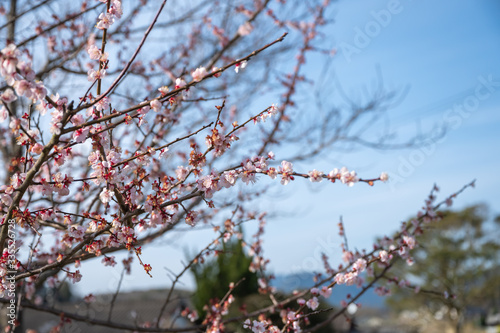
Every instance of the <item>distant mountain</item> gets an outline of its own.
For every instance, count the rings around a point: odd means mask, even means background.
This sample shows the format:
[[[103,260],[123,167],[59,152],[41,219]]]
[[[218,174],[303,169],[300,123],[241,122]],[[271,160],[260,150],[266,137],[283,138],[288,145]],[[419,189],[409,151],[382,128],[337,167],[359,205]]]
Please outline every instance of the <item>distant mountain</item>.
[[[299,290],[310,287],[313,281],[314,274],[310,273],[295,273],[297,274],[283,275],[276,275],[276,279],[272,280],[272,285],[282,292],[287,293],[291,293],[295,290]],[[347,294],[354,296],[361,290],[355,286],[336,285],[332,290],[332,296],[329,298],[329,302],[333,305],[339,305],[342,300],[347,300]],[[357,303],[360,303],[363,307],[378,308],[385,308],[385,298],[377,295],[372,288],[368,290],[358,299]]]

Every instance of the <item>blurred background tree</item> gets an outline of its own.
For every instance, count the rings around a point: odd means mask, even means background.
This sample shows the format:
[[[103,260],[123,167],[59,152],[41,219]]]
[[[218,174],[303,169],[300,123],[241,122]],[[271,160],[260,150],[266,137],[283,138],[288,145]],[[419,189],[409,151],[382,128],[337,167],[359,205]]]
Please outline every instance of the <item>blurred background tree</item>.
[[[194,307],[198,313],[201,321],[206,315],[205,305],[217,303],[228,293],[230,284],[240,282],[235,287],[231,293],[235,299],[229,310],[229,317],[235,317],[246,312],[251,312],[273,304],[271,298],[266,294],[259,293],[258,273],[248,270],[253,258],[245,252],[243,239],[239,239],[222,244],[222,248],[215,259],[193,265],[191,271],[194,277],[196,285],[196,289],[191,298]],[[329,316],[329,312],[323,312],[307,318],[307,323],[312,326],[325,321]],[[236,322],[225,326],[232,332],[249,332],[243,328],[242,323]],[[283,325],[280,315],[280,308],[273,315],[267,316],[272,320],[274,324]],[[331,326],[328,325],[315,332],[324,333],[334,332]],[[320,305],[317,310],[324,309],[331,306],[320,301]],[[286,298],[287,296],[278,292],[275,296],[281,297]]]
[[[196,291],[192,296],[193,305],[200,315],[204,313],[203,307],[210,303],[211,299],[221,300],[228,291],[230,283],[236,283],[242,279],[241,283],[233,290],[232,295],[236,298],[242,298],[246,296],[258,293],[258,278],[256,272],[249,272],[249,266],[253,259],[244,252],[242,240],[226,242],[222,244],[222,249],[218,254],[216,259],[203,263],[199,263],[192,266],[192,272],[197,286]]]
[[[487,205],[474,205],[457,212],[447,211],[443,212],[443,219],[439,222],[427,226],[430,230],[422,235],[419,242],[425,245],[417,246],[411,253],[415,263],[408,269],[404,260],[398,260],[395,269],[399,277],[420,286],[420,292],[416,292],[410,288],[392,288],[392,297],[388,298],[388,304],[394,309],[399,311],[408,309],[429,311],[437,319],[446,319],[454,328],[456,333],[462,332],[469,314],[480,313],[482,318],[488,313],[498,312],[500,308],[500,244],[498,243],[500,215],[493,220],[489,219]]]

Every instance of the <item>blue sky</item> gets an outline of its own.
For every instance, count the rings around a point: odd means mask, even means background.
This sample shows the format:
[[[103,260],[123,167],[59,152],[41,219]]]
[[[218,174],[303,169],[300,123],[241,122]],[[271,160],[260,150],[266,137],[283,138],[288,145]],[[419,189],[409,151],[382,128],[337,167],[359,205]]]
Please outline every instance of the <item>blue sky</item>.
[[[338,2],[336,6],[336,23],[326,41],[327,46],[336,46],[339,52],[332,60],[332,72],[347,92],[356,92],[363,85],[370,85],[376,78],[378,69],[382,75],[386,87],[396,89],[409,89],[403,101],[388,114],[392,128],[399,130],[402,139],[417,128],[430,129],[435,125],[449,124],[453,126],[439,142],[424,147],[401,150],[379,151],[364,149],[347,154],[336,155],[331,159],[357,171],[363,177],[376,177],[384,170],[395,176],[398,181],[385,184],[377,183],[373,188],[361,183],[351,188],[338,184],[312,184],[304,180],[295,181],[285,187],[273,189],[267,203],[262,203],[262,208],[279,207],[280,217],[270,219],[264,240],[265,254],[271,261],[270,268],[277,273],[289,273],[301,270],[321,270],[320,252],[326,252],[331,258],[334,265],[338,264],[341,240],[337,235],[336,223],[342,214],[351,248],[370,248],[374,238],[395,231],[401,222],[418,211],[435,182],[441,189],[441,198],[454,192],[473,179],[477,179],[476,188],[463,193],[452,207],[458,209],[483,201],[489,204],[493,214],[500,214],[500,111],[500,2],[487,0],[435,1],[428,0],[412,1],[351,0]],[[180,233],[160,244],[145,248],[143,260],[154,267],[153,280],[137,269],[136,274],[124,280],[124,289],[138,288],[167,287],[169,283],[164,265],[177,272],[183,267],[178,258],[184,258],[184,251],[206,243],[214,234],[200,232],[193,238]],[[81,270],[85,277],[77,287],[79,291],[91,289],[101,284],[101,277],[95,273],[95,268],[104,269],[97,263]],[[369,42],[349,58],[338,45],[356,45],[356,34],[360,31],[366,32],[367,27],[373,29]],[[391,9],[398,8],[384,27],[377,22],[373,13]],[[332,161],[328,159],[313,165],[299,164],[302,171],[316,168],[327,172],[332,169]],[[111,293],[118,280],[116,276],[98,291]],[[467,105],[469,110],[461,114],[456,107]],[[309,71],[320,71],[311,60]],[[487,88],[482,82],[489,79],[495,83]],[[159,253],[169,253],[167,261]],[[189,287],[192,283],[186,279],[184,287]],[[475,97],[478,90],[482,100]]]
[[[339,216],[343,216],[351,247],[368,248],[376,235],[382,235],[396,229],[402,221],[418,211],[435,182],[441,189],[441,197],[452,193],[473,179],[477,179],[476,188],[463,193],[456,201],[453,207],[459,209],[471,204],[487,202],[493,213],[499,214],[500,178],[498,174],[500,163],[500,24],[500,4],[489,1],[354,1],[339,1],[335,28],[332,32],[337,45],[351,45],[359,51],[353,54],[340,47],[332,67],[346,91],[355,91],[362,85],[371,84],[378,68],[387,87],[398,89],[409,88],[404,101],[390,112],[391,126],[401,134],[412,133],[418,126],[425,131],[435,125],[447,124],[450,128],[441,141],[419,148],[390,151],[377,151],[363,150],[335,158],[367,177],[378,171],[387,171],[394,176],[391,184],[378,184],[372,188],[360,185],[350,188],[320,184],[292,185],[301,188],[294,193],[303,193],[302,187],[310,189],[302,196],[296,195],[287,199],[291,207],[303,207],[303,213],[296,217],[283,218],[269,228],[268,243],[281,232],[290,252],[284,256],[282,248],[269,246],[268,256],[272,258],[283,256],[282,260],[273,260],[278,271],[287,271],[290,267],[307,269],[318,262],[318,248],[332,248],[341,241],[337,234],[336,226]],[[377,23],[374,13],[387,12],[392,3],[399,3],[397,14],[392,14],[385,27]],[[367,45],[355,42],[360,30],[367,34],[367,29],[373,29]],[[486,86],[482,82],[489,79],[495,84]],[[479,89],[481,100],[474,96]],[[333,262],[338,258],[331,250]],[[325,233],[328,227],[332,236]]]

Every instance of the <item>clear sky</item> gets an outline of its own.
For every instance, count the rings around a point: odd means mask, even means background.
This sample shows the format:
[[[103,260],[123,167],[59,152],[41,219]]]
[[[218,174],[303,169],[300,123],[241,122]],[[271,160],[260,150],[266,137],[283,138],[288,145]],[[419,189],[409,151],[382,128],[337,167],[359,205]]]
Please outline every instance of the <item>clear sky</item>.
[[[333,265],[338,264],[340,250],[336,224],[342,214],[351,248],[370,248],[374,238],[395,231],[401,222],[418,211],[435,182],[441,189],[441,198],[454,192],[473,179],[477,179],[476,188],[463,193],[452,207],[458,209],[483,201],[489,204],[493,215],[500,213],[500,2],[491,0],[399,0],[347,0],[336,2],[336,21],[327,42],[338,50],[331,67],[336,78],[347,92],[356,92],[363,85],[372,85],[379,70],[387,88],[408,90],[404,100],[388,113],[391,127],[398,130],[402,138],[418,129],[429,130],[435,125],[448,125],[448,132],[441,140],[423,147],[402,150],[378,151],[363,149],[352,153],[332,156],[332,160],[357,171],[361,176],[376,177],[384,170],[393,176],[391,182],[370,187],[362,183],[350,188],[340,184],[312,184],[305,180],[298,180],[282,188],[271,191],[270,206],[280,206],[281,217],[269,219],[264,245],[266,256],[271,259],[270,268],[277,273],[289,273],[302,270],[321,270],[320,251],[330,255]],[[166,287],[170,284],[163,266],[178,271],[183,267],[178,260],[184,257],[184,249],[195,250],[213,235],[198,232],[198,238],[180,233],[161,244],[145,248],[143,260],[154,267],[152,280],[139,269],[122,283],[125,289],[138,288]],[[95,269],[107,269],[97,262],[90,267],[81,269],[84,277],[77,287],[78,291],[93,289],[103,281]],[[306,171],[315,168],[328,172],[334,166],[330,160],[313,165],[300,165],[301,170]],[[109,280],[99,291],[112,292],[118,277]],[[311,63],[309,71],[320,71]],[[185,280],[187,288],[192,282]]]

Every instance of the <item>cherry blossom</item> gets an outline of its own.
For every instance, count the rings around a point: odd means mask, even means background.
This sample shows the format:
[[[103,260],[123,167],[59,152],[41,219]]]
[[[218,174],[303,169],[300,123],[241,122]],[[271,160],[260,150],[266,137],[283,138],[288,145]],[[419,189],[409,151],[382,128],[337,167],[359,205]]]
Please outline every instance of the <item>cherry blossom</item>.
[[[114,195],[113,191],[108,190],[107,188],[104,188],[101,192],[99,196],[102,202],[105,204],[109,203]]]
[[[325,286],[323,286],[320,290],[319,292],[321,296],[325,298],[329,298],[330,297],[332,293],[332,289]]]
[[[407,235],[403,236],[403,240],[406,245],[407,245],[409,249],[413,249],[414,248],[416,243],[414,238],[410,236],[405,236]]]
[[[306,302],[307,307],[314,311],[315,310],[319,307],[319,302],[317,298],[317,297],[314,296]]]
[[[286,161],[282,161],[281,164],[281,166],[279,170],[282,176],[281,183],[282,185],[286,185],[290,182],[289,181],[294,179],[292,175],[293,173],[293,164],[290,162]]]
[[[357,176],[355,171],[348,171],[346,167],[342,167],[340,171],[340,179],[342,183],[346,184],[350,187],[352,187],[354,184],[355,183],[359,181],[359,179]]]
[[[389,177],[387,173],[386,172],[382,172],[379,178],[380,178],[380,180],[384,182],[388,181]]]
[[[311,171],[310,170],[308,174],[309,176],[309,180],[312,182],[321,182],[323,179],[323,173],[324,172],[318,171],[315,169]]]
[[[79,270],[75,271],[77,272],[72,273],[68,272],[67,275],[69,280],[74,284],[80,281],[82,277]]]
[[[115,20],[115,16],[113,14],[109,13],[101,13],[98,18],[99,20],[97,24],[96,23],[96,28],[102,30],[107,29],[113,24]]]
[[[191,73],[193,80],[198,82],[202,80],[204,76],[208,75],[206,70],[205,67],[198,67],[195,71]]]
[[[235,72],[238,73],[239,73],[240,69],[242,69],[246,68],[247,64],[247,61],[245,60],[241,62],[240,62],[235,65]]]
[[[252,32],[253,28],[253,26],[247,21],[238,28],[238,34],[242,36],[244,36],[248,35]]]
[[[387,251],[386,250],[382,250],[380,251],[379,252],[379,257],[381,262],[387,262],[389,258],[389,255]]]
[[[150,105],[152,109],[156,112],[159,112],[161,109],[162,105],[160,101],[156,99],[152,101],[151,101]]]
[[[10,103],[18,99],[17,98],[17,97],[12,89],[9,88],[4,91],[3,92],[0,97],[5,103]]]

